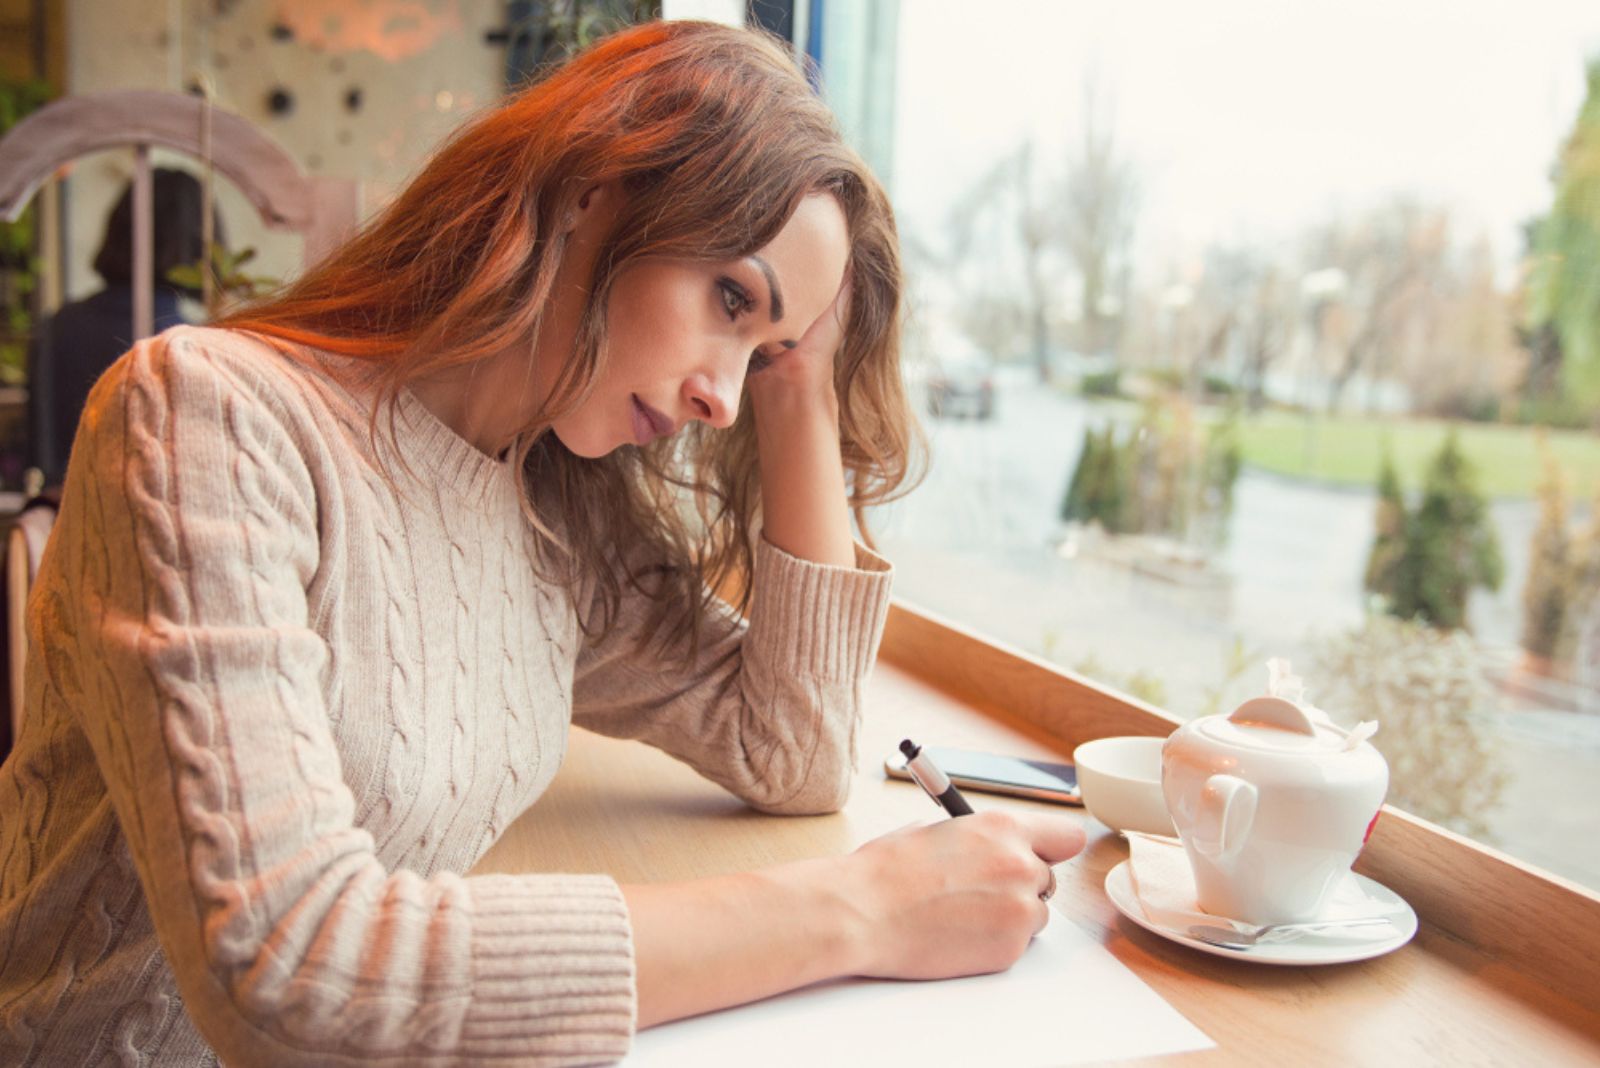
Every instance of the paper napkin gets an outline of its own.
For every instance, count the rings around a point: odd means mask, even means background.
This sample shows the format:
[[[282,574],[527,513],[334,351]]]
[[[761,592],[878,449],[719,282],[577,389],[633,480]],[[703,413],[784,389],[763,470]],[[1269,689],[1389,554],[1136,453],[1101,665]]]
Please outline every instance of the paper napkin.
[[[1197,924],[1252,926],[1202,911],[1199,906],[1193,873],[1183,847],[1177,842],[1130,834],[1130,875],[1134,893],[1147,919],[1159,926],[1180,931]],[[1404,915],[1404,907],[1372,898],[1348,872],[1333,892],[1319,920],[1335,920]],[[1336,929],[1316,932],[1316,938],[1362,940],[1373,938],[1375,928],[1365,927],[1342,931]]]

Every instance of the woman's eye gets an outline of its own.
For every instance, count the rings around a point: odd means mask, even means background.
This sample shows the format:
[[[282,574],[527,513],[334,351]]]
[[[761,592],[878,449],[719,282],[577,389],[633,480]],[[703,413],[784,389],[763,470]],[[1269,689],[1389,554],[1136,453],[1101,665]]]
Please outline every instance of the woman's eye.
[[[719,284],[719,294],[723,310],[730,320],[735,318],[750,306],[752,302],[748,295],[739,288],[724,279]]]
[[[750,362],[748,366],[748,373],[756,373],[766,368],[772,362],[771,358],[759,350],[752,351]]]

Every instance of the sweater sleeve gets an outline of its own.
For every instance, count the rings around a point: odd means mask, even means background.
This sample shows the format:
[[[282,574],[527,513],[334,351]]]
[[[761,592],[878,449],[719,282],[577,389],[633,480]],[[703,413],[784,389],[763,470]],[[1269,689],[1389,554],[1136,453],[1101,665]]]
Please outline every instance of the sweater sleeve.
[[[307,588],[319,566],[318,504],[301,397],[260,366],[170,333],[138,344],[96,384],[79,432],[55,550],[80,596],[72,618],[55,621],[45,671],[84,696],[76,709],[127,839],[159,939],[188,1012],[202,1034],[228,1065],[594,1063],[625,1054],[634,1022],[633,959],[627,913],[617,885],[606,876],[551,875],[462,877],[385,870],[369,833],[357,826],[320,687],[332,650],[308,624]]]
[[[758,537],[748,621],[715,599],[702,623],[700,648],[693,660],[667,658],[654,649],[639,649],[637,638],[649,606],[635,590],[625,596],[615,628],[601,641],[586,643],[580,652],[574,682],[574,722],[603,734],[640,739],[671,754],[759,809],[788,815],[834,812],[846,801],[856,761],[856,743],[864,685],[876,654],[888,613],[892,566],[858,543],[855,568],[823,565],[797,558]]]

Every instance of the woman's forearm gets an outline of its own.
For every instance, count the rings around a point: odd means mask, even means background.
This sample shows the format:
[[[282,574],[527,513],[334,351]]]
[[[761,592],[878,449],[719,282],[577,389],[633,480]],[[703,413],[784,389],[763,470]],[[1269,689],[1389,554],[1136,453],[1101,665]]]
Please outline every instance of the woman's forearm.
[[[1051,879],[1046,868],[1078,853],[1085,836],[1072,818],[1054,814],[992,810],[970,817],[905,828],[875,839],[844,856],[800,860],[761,871],[672,884],[623,886],[635,952],[638,1028],[760,999],[834,977],[857,975],[921,980],[984,973],[1010,967],[1049,915],[1040,895]]]
[[[866,932],[839,882],[840,858],[800,861],[761,871],[708,878],[689,883],[622,886],[632,921],[636,963],[639,1028],[759,999],[833,977],[853,974],[865,967],[860,955]]]
[[[755,405],[761,470],[763,530],[766,541],[796,557],[823,564],[845,567],[856,566],[839,438],[837,403],[830,391],[826,397],[815,398],[774,391],[760,396]]]

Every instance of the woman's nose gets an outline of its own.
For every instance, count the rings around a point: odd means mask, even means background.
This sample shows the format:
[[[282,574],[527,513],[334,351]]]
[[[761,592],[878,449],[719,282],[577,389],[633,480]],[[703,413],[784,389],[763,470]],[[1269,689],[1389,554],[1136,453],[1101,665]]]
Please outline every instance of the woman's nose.
[[[743,368],[738,372],[725,372],[717,374],[698,373],[685,379],[684,390],[692,414],[714,428],[725,429],[732,426],[738,415],[738,407],[743,381]]]

